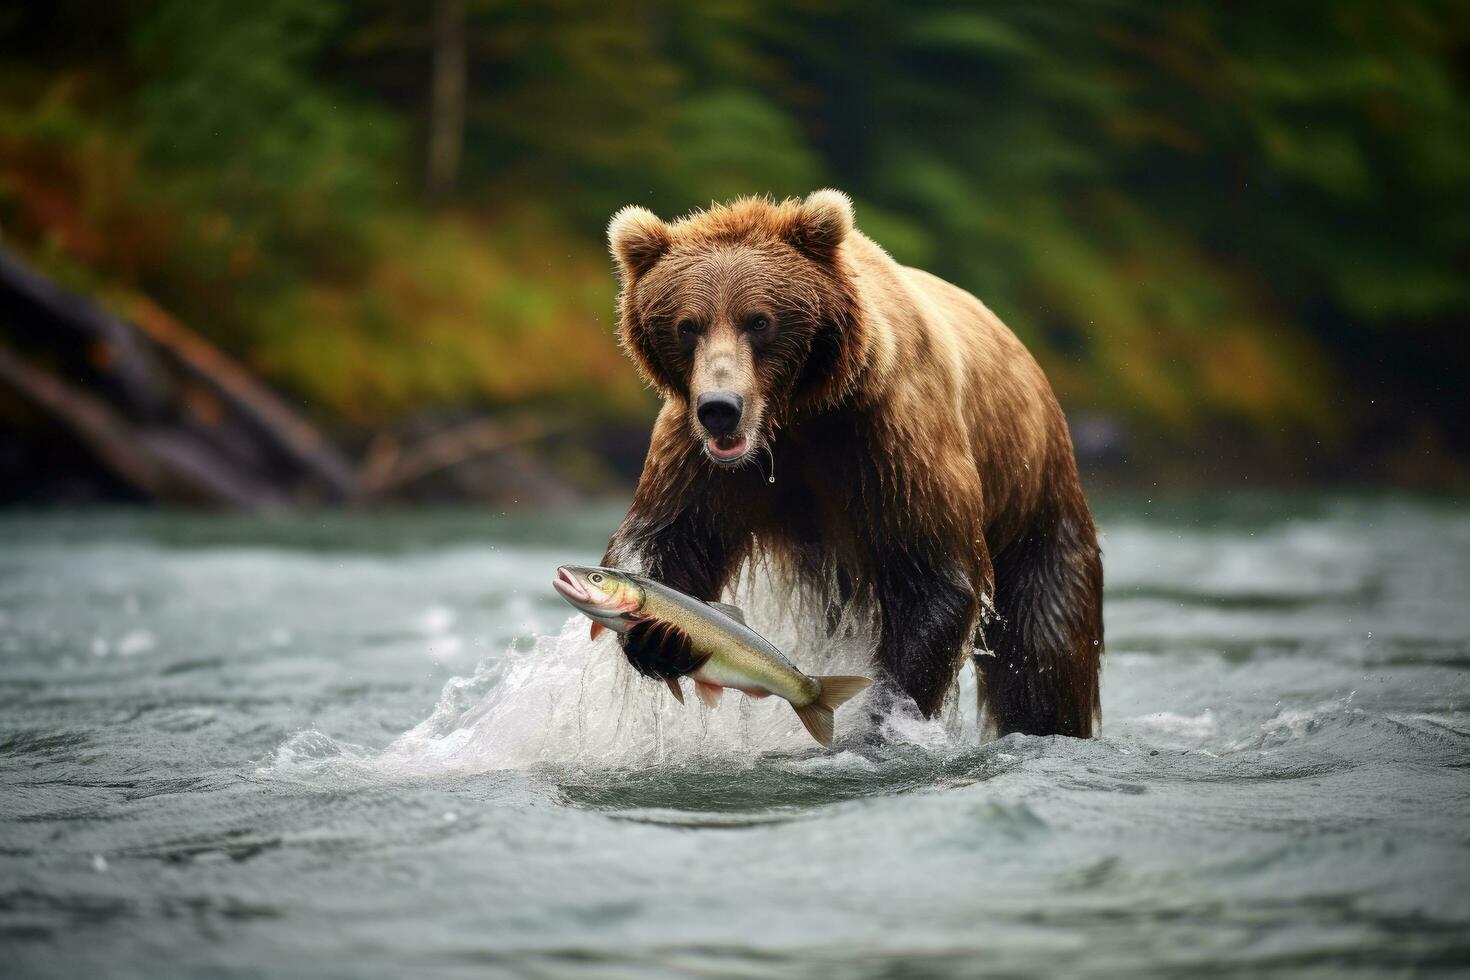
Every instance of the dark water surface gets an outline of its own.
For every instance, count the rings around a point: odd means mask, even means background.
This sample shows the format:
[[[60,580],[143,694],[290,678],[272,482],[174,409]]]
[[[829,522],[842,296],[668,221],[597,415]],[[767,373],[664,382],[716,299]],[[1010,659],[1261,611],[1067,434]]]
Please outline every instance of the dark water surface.
[[[555,563],[596,558],[616,512],[516,519],[466,514],[295,517],[278,521],[158,514],[0,516],[0,972],[7,976],[743,976],[1446,974],[1470,968],[1470,505],[1395,499],[1114,500],[1100,508],[1109,588],[1103,738],[1089,742],[1015,736],[982,745],[961,703],[946,725],[894,720],[894,744],[877,751],[812,752],[783,706],[728,700],[716,711],[676,708],[664,692],[623,676],[546,586]]]

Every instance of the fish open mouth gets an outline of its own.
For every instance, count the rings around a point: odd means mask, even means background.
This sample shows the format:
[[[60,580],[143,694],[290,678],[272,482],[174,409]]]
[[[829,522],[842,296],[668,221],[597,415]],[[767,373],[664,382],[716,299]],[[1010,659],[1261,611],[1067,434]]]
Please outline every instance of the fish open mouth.
[[[557,577],[552,583],[554,587],[563,597],[572,602],[585,604],[591,602],[591,595],[581,583],[565,566],[557,568]]]
[[[750,447],[750,439],[744,435],[733,436],[714,437],[707,440],[705,444],[706,452],[716,461],[724,463],[734,462],[746,455]]]

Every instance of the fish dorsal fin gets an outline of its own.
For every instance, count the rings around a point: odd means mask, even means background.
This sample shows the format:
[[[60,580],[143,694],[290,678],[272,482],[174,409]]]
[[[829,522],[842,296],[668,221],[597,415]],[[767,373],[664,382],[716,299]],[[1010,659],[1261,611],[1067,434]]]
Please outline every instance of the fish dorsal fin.
[[[680,704],[684,704],[684,698],[680,683],[677,678],[670,677],[664,679],[669,690]]]
[[[747,625],[743,611],[735,605],[713,601],[707,601],[708,605],[729,617],[742,625]]]

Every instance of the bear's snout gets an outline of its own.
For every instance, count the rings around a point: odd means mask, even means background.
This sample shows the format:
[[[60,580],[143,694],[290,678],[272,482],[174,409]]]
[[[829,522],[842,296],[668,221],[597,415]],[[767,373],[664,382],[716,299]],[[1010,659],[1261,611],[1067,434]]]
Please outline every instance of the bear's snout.
[[[697,397],[696,413],[700,422],[710,435],[717,438],[733,435],[739,427],[743,410],[743,397],[734,391],[724,390],[703,393]]]

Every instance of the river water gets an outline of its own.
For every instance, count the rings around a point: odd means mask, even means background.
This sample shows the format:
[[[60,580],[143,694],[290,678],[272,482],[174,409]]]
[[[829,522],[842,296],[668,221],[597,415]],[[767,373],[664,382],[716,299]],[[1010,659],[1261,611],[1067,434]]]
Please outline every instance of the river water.
[[[1089,742],[1021,736],[983,741],[968,675],[941,722],[893,716],[882,749],[818,751],[779,699],[678,707],[660,686],[631,676],[606,638],[593,643],[548,585],[556,563],[595,560],[619,512],[607,509],[544,517],[452,513],[264,519],[155,513],[0,516],[0,958],[5,976],[831,976],[1415,974],[1470,970],[1470,505],[1392,497],[1305,497],[1101,501],[1108,588],[1103,737]],[[752,619],[806,667],[861,663],[861,635],[826,643],[802,633],[803,612],[753,583],[742,598]]]

